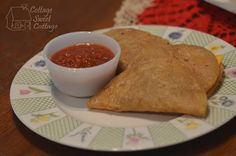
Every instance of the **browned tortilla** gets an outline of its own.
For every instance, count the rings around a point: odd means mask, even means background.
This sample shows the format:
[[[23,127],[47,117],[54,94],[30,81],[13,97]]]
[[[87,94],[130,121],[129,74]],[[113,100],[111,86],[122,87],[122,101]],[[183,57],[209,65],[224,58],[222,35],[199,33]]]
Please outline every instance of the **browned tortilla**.
[[[218,77],[220,74],[220,67],[218,63],[214,54],[208,50],[204,48],[197,46],[182,44],[178,45],[173,46],[176,50],[174,54],[175,58],[176,57],[183,63],[192,70],[202,88],[204,88],[206,92],[208,92],[216,82]]]
[[[224,68],[223,64],[220,63],[219,66],[219,74],[217,79],[214,85],[209,89],[207,93],[208,97],[212,96],[215,92],[219,86],[220,86],[222,81],[221,81],[223,77],[224,72]]]
[[[207,97],[205,92],[199,85],[197,81],[193,75],[188,74],[192,72],[182,64],[176,59],[151,59],[146,62],[127,69],[116,77],[102,90],[95,96],[88,101],[87,106],[90,108],[102,109],[116,111],[124,111],[147,112],[159,112],[178,113],[189,114],[199,116],[205,116],[207,112]]]
[[[127,67],[147,59],[155,57],[160,58],[167,58],[173,56],[173,54],[174,48],[165,40],[157,36],[151,34],[147,32],[129,28],[125,28],[127,29],[113,29],[105,34],[115,39],[120,44],[121,48],[121,55],[119,65],[119,70],[122,71],[126,69]]]
[[[121,56],[119,64],[119,69],[121,73],[117,76],[103,89],[88,101],[87,106],[92,109],[101,109],[115,111],[154,112],[160,112],[175,113],[188,114],[202,117],[207,115],[207,92],[208,95],[213,93],[220,80],[222,74],[221,73],[215,57],[212,53],[205,49],[197,46],[181,45],[172,46],[165,40],[159,37],[146,32],[134,29],[124,28],[126,29],[114,29],[106,33],[108,35],[116,40],[121,45]]]

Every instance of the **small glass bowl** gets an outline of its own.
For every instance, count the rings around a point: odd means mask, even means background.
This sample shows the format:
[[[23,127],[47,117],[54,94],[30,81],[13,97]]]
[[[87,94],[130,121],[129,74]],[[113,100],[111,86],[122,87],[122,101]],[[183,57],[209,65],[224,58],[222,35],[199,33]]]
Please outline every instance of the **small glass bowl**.
[[[112,38],[105,35],[93,32],[74,32],[70,33],[64,34],[53,39],[47,43],[43,50],[43,53],[50,76],[56,88],[57,88],[62,92],[66,94],[71,96],[82,97],[88,97],[94,95],[98,91],[104,87],[114,76],[116,72],[117,67],[119,60],[121,49],[118,43]],[[81,43],[90,43],[102,45],[108,48],[113,52],[115,56],[109,61],[103,64],[91,67],[85,68],[71,68],[58,65],[52,62],[50,58],[56,52],[66,47],[70,46]]]

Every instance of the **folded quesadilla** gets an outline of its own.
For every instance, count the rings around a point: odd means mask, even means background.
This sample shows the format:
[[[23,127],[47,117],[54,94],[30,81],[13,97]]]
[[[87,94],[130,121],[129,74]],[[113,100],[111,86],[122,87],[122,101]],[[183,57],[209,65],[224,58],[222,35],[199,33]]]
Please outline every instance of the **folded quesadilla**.
[[[182,64],[182,63],[175,59],[162,59],[151,59],[146,62],[142,64],[138,64],[132,68],[129,68],[114,78],[107,86],[88,101],[87,106],[90,108],[102,109],[116,111],[154,112],[159,112],[178,113],[189,114],[199,116],[205,116],[207,112],[207,97],[204,89],[202,89],[193,75],[187,75],[192,72]]]
[[[218,77],[220,73],[220,67],[214,54],[208,50],[202,47],[191,45],[181,44],[173,46],[176,50],[175,49],[174,56],[177,58],[184,64],[193,72],[195,76],[202,88],[204,88],[206,92],[208,92],[216,82]]]
[[[119,67],[119,71],[123,71],[124,70],[129,66],[135,65],[138,62],[151,58],[155,57],[160,58],[164,58],[173,57],[173,52],[174,48],[170,45],[168,41],[161,38],[157,36],[151,34],[147,32],[134,29],[126,28],[128,29],[114,29],[110,31],[105,33],[107,35],[115,39],[120,44],[121,48],[121,54],[118,69]]]
[[[207,115],[207,95],[212,94],[219,83],[222,75],[223,66],[218,63],[214,55],[209,51],[201,47],[181,44],[173,46],[167,41],[159,37],[143,31],[127,28],[122,29],[114,29],[106,33],[109,36],[115,39],[120,45],[122,50],[118,69],[119,69],[119,74],[112,80],[99,92],[88,101],[87,106],[91,109],[101,109],[121,112],[125,111],[138,112],[156,112],[175,113],[188,114],[202,117]]]

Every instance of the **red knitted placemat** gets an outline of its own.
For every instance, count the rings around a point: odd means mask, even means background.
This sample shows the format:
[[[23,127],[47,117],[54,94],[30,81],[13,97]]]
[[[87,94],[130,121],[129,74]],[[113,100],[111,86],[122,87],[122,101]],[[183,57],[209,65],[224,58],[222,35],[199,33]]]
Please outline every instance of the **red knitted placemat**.
[[[224,40],[236,46],[236,14],[231,13],[201,0],[152,0],[152,5],[146,8],[137,14],[136,19],[129,19],[136,22],[131,24],[147,24],[168,25],[177,26],[189,28],[197,30],[211,34]],[[117,26],[122,24],[116,23]],[[141,1],[143,0],[138,0]]]

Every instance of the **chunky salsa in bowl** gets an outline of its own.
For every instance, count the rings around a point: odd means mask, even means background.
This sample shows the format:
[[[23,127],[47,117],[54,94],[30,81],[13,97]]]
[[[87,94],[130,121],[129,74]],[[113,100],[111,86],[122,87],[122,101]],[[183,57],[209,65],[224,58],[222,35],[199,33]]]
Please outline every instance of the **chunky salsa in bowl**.
[[[57,64],[65,67],[76,68],[83,68],[96,66],[107,62],[109,61],[115,56],[113,52],[108,48],[104,46],[99,44],[87,43],[82,43],[64,48],[53,54],[51,58],[51,61]]]
[[[115,75],[120,55],[120,47],[118,43],[113,39],[105,35],[93,32],[74,32],[59,36],[55,38],[48,42],[44,48],[43,52],[47,67],[52,80],[55,87],[64,93],[68,95],[79,97],[88,97],[93,95],[99,90],[103,88],[113,77]]]

